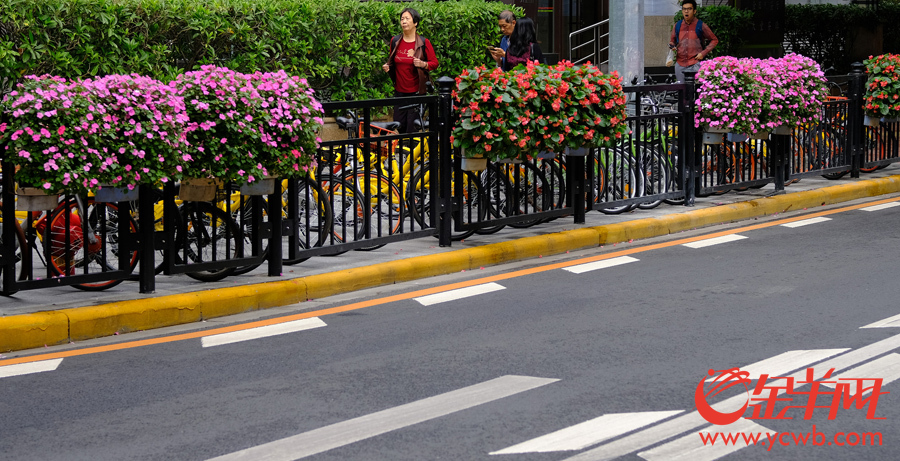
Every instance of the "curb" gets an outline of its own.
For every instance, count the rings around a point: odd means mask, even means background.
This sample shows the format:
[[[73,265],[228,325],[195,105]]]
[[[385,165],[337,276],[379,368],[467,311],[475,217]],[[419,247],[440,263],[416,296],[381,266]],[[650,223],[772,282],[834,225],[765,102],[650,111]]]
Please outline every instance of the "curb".
[[[294,279],[91,306],[0,317],[0,351],[22,350],[123,333],[196,322],[201,320],[291,304],[359,290],[548,255],[665,235],[740,220],[849,201],[861,198],[900,192],[900,174],[889,177],[867,180],[679,213],[565,231],[425,256],[420,256]]]

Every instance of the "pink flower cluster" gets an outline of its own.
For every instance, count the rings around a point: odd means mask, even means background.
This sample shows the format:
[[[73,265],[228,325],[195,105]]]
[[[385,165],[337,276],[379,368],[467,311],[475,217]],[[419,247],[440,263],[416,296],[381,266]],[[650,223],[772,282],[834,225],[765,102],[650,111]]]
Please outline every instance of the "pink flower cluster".
[[[824,76],[817,64],[808,58],[793,53],[781,58],[758,59],[723,56],[703,63],[697,75],[698,91],[695,123],[697,127],[725,129],[732,132],[747,134],[770,130],[778,125],[797,125],[817,118],[826,95]]]
[[[18,165],[17,180],[22,184],[34,185],[51,191],[66,190],[77,192],[95,190],[101,183],[132,188],[140,184],[157,184],[186,176],[215,177],[240,183],[251,182],[267,174],[285,177],[305,175],[314,161],[323,111],[306,80],[281,72],[244,75],[222,68],[207,66],[198,71],[185,74],[167,85],[153,79],[137,75],[111,75],[101,78],[70,81],[52,76],[28,77],[0,103],[0,109],[10,115],[10,122],[0,125],[0,141],[6,144],[6,155]]]
[[[283,177],[302,176],[314,165],[316,150],[320,141],[316,134],[322,124],[323,108],[314,97],[314,92],[305,79],[289,75],[284,72],[243,74],[225,68],[208,65],[180,76],[170,84],[185,101],[191,122],[188,127],[188,140],[194,148],[189,155],[193,161],[183,166],[182,175],[194,177],[214,177],[242,183],[255,181],[267,175]]]

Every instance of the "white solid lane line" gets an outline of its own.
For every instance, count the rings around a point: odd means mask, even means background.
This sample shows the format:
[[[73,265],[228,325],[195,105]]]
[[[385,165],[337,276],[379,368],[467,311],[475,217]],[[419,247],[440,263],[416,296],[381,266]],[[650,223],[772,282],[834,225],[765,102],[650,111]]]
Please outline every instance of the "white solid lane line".
[[[793,222],[789,223],[781,224],[782,227],[795,228],[804,226],[814,224],[831,221],[831,218],[823,217],[815,217],[817,218],[812,218]]]
[[[556,379],[508,375],[485,382],[338,423],[212,459],[218,461],[246,460],[251,461],[292,461],[323,452],[395,430],[473,407],[559,381]]]
[[[659,424],[633,434],[628,435],[566,459],[565,461],[588,461],[611,460],[645,448],[664,440],[694,429],[709,423],[695,411]],[[900,335],[896,335],[863,347],[843,354],[816,365],[816,376],[821,377],[829,368],[835,368],[835,372],[840,372],[865,361],[900,347]],[[712,405],[718,409],[726,409],[733,408],[735,404],[742,405],[746,400],[746,395],[738,395]],[[806,370],[801,370],[791,375],[796,380],[806,378]],[[786,391],[780,390],[779,395]]]
[[[875,383],[873,380],[878,378],[882,379],[881,387],[900,378],[900,354],[892,353],[878,359],[842,373],[827,380],[848,385],[851,397],[857,395],[858,380],[862,380],[863,390],[868,389],[862,395],[869,394]],[[835,388],[835,384],[827,384],[823,383],[823,386]]]
[[[604,260],[583,264],[562,268],[565,270],[577,274],[616,266],[638,261],[638,259],[628,256],[623,256]]]
[[[615,414],[608,414],[508,447],[489,454],[493,455],[579,450],[659,421],[683,412],[683,410],[676,411],[657,411]]]
[[[327,326],[326,323],[317,317],[298,320],[233,332],[208,336],[201,338],[202,347],[211,347],[284,334]]]
[[[892,317],[882,320],[860,327],[861,329],[870,328],[885,328],[900,327],[900,314]]]
[[[749,379],[756,380],[763,374],[767,374],[771,377],[781,377],[792,371],[807,367],[809,365],[847,351],[850,349],[825,349],[823,350],[801,350],[789,351],[778,355],[740,368],[741,371],[746,371],[750,374]],[[713,381],[716,377],[710,377],[707,382]]]
[[[863,208],[860,208],[860,210],[869,211],[877,211],[894,207],[900,206],[900,202],[891,202]]]
[[[735,444],[727,444],[720,438],[715,445],[705,445],[698,433],[691,432],[690,434],[645,452],[638,453],[638,456],[649,461],[678,461],[682,460],[699,461],[712,461],[737,451],[748,446],[742,437]],[[709,426],[699,432],[729,434],[746,435],[762,434],[761,440],[766,441],[765,433],[775,432],[753,422],[742,418],[735,423],[725,426]]]
[[[60,358],[58,359],[54,359],[28,363],[9,365],[0,367],[0,378],[9,377],[55,370],[64,359]]]
[[[740,240],[748,238],[737,234],[732,234],[718,237],[701,240],[689,243],[683,244],[683,246],[696,249]]]
[[[436,304],[460,299],[506,289],[501,285],[493,282],[489,283],[462,288],[415,298],[413,299],[423,305],[428,306]]]

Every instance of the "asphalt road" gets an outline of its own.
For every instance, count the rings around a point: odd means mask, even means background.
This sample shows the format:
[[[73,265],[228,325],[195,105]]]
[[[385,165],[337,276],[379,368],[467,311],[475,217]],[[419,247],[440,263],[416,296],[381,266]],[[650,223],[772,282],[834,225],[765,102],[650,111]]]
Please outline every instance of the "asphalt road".
[[[203,460],[210,459],[411,460],[718,459],[900,459],[900,386],[900,330],[888,322],[878,328],[860,328],[900,315],[897,273],[900,206],[869,210],[842,205],[814,215],[790,215],[448,276],[318,301],[311,312],[307,303],[246,321],[289,320],[252,331],[281,334],[253,339],[230,319],[34,352],[35,363],[0,368],[0,456],[5,460]],[[768,389],[786,387],[777,403],[754,401],[765,411],[768,406],[794,419],[741,419],[733,426],[712,426],[696,413],[695,390],[708,371],[734,367],[797,380],[769,380],[754,398],[777,396]],[[817,380],[831,367],[835,377],[882,379],[881,394],[848,408],[825,395],[809,400],[810,389],[831,390],[803,383],[806,366],[813,366]],[[698,432],[788,433],[776,444],[703,446]],[[747,402],[759,381],[753,381],[746,392],[738,386],[708,401]],[[851,432],[863,438],[881,434],[881,446],[836,446],[855,442]],[[796,438],[813,431],[823,434],[798,447]],[[452,289],[478,290],[479,294],[454,299]],[[61,351],[69,356],[49,358],[40,354]]]

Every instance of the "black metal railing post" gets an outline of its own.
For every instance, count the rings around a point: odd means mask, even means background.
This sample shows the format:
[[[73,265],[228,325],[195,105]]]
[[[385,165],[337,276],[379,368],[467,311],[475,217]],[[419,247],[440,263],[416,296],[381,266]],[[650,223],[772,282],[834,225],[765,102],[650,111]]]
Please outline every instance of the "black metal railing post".
[[[683,172],[685,197],[684,206],[694,206],[697,192],[701,186],[699,173],[701,166],[701,144],[698,138],[700,132],[694,129],[696,90],[695,79],[697,71],[685,71],[684,76],[686,87],[682,104],[684,108],[681,127],[679,133],[684,133],[682,139],[684,156],[683,163],[685,167]]]
[[[435,190],[433,180],[431,185],[432,189],[431,194],[439,196],[439,219],[438,223],[439,239],[439,244],[442,248],[451,246],[452,218],[452,170],[453,166],[452,147],[450,140],[452,129],[452,102],[451,93],[455,84],[455,80],[445,76],[437,80],[439,88],[439,172],[438,191]]]
[[[2,161],[2,208],[1,213],[5,224],[2,229],[2,243],[0,259],[3,263],[2,270],[2,288],[0,292],[4,295],[11,295],[18,291],[16,287],[16,262],[15,258],[16,244],[15,190],[14,173],[15,169],[11,162]]]
[[[773,134],[771,144],[772,157],[771,162],[772,174],[774,178],[774,184],[775,194],[780,194],[785,192],[785,182],[789,174],[786,168],[787,159],[790,149],[790,135],[779,135]]]
[[[572,205],[574,209],[574,224],[585,224],[585,163],[589,155],[579,155],[569,156],[566,158],[567,174],[566,183],[569,189],[566,196],[572,198]],[[586,151],[590,152],[591,148],[582,148]]]
[[[865,161],[864,136],[865,127],[863,125],[864,114],[863,109],[863,102],[865,91],[865,76],[864,72],[865,68],[863,64],[859,62],[855,62],[851,64],[851,83],[849,93],[849,107],[848,111],[849,137],[849,147],[851,170],[851,178],[858,178],[860,175],[860,168]]]
[[[156,239],[155,224],[155,214],[153,196],[153,187],[149,185],[141,185],[138,200],[138,234],[137,238],[139,257],[139,293],[155,293],[155,270],[156,266],[155,257]],[[133,245],[135,239],[129,239],[125,241]],[[119,219],[121,224],[128,220]],[[129,250],[121,253],[130,254]]]
[[[282,242],[282,215],[281,211],[282,205],[282,180],[276,179],[273,193],[269,195],[268,202],[268,223],[269,227],[268,246],[268,276],[281,276],[283,267]]]

